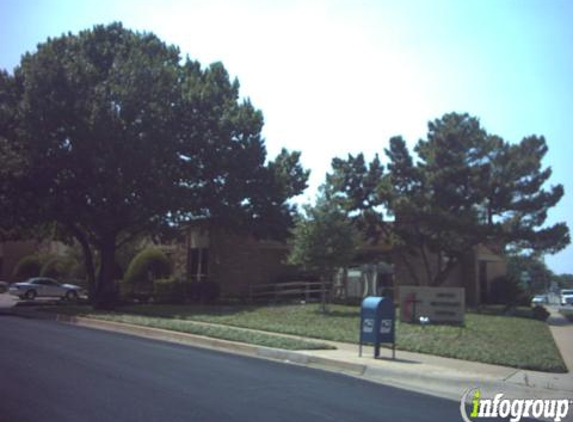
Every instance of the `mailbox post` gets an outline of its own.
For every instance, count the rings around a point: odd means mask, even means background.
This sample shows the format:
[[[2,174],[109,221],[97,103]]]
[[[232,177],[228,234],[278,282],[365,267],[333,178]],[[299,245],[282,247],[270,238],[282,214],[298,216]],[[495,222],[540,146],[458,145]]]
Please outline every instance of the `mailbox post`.
[[[395,359],[395,307],[392,299],[383,297],[376,297],[372,296],[364,298],[361,308],[360,337],[359,352],[359,356],[362,356],[362,348],[363,344],[372,344],[374,347],[374,358],[380,357],[380,343],[392,343],[392,358]]]

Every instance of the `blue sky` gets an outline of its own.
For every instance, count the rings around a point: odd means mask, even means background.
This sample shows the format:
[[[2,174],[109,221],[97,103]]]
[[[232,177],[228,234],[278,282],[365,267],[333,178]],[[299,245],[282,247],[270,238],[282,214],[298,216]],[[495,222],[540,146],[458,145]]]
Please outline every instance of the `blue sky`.
[[[549,222],[564,221],[573,229],[573,114],[573,2],[568,0],[392,1],[311,1],[144,1],[60,1],[0,0],[0,67],[11,71],[25,51],[33,51],[37,43],[69,31],[76,32],[99,23],[122,21],[127,28],[152,31],[165,41],[178,45],[183,53],[206,64],[221,60],[232,75],[240,78],[242,95],[248,96],[265,115],[265,136],[271,157],[283,147],[301,150],[304,165],[312,170],[311,187],[301,201],[311,200],[329,168],[332,157],[361,152],[370,157],[383,150],[392,135],[402,134],[411,146],[426,133],[427,122],[450,111],[467,112],[478,117],[487,130],[515,143],[530,134],[544,135],[550,148],[544,164],[553,168],[552,184],[563,183],[566,193],[559,205],[550,212]],[[547,263],[556,273],[573,272],[573,245],[564,251],[546,258]]]

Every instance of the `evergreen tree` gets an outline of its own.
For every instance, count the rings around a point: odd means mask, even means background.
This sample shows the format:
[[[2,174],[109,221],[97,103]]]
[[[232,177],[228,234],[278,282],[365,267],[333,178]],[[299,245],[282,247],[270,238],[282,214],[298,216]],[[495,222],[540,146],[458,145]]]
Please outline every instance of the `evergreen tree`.
[[[569,230],[564,222],[546,226],[547,211],[557,204],[563,195],[562,185],[544,187],[551,174],[551,168],[544,168],[541,163],[548,148],[543,137],[531,136],[513,145],[498,137],[487,134],[477,119],[466,114],[451,113],[429,123],[427,138],[418,142],[415,148],[417,162],[411,155],[404,140],[400,137],[392,138],[385,152],[388,159],[387,172],[383,169],[377,156],[369,166],[364,163],[362,155],[333,160],[333,172],[326,177],[330,196],[342,198],[341,204],[349,215],[365,216],[375,212],[376,218],[361,218],[367,227],[365,232],[371,236],[379,228],[386,228],[386,237],[393,242],[395,250],[410,271],[411,276],[419,282],[434,285],[442,284],[467,253],[480,244],[499,249],[519,250],[538,254],[558,252],[570,243]],[[420,280],[415,267],[420,261],[425,271],[424,280]],[[395,218],[391,225],[383,222],[386,215]],[[377,169],[375,184],[371,180],[373,168]]]

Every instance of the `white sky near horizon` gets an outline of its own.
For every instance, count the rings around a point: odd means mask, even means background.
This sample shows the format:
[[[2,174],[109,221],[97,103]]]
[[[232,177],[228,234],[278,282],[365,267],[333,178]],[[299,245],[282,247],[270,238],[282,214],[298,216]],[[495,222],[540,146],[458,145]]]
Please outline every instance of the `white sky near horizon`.
[[[265,115],[264,133],[270,158],[283,148],[302,151],[303,165],[312,170],[310,186],[300,202],[312,201],[330,166],[331,158],[364,152],[369,159],[376,153],[382,153],[392,135],[402,135],[411,147],[426,134],[427,122],[451,111],[466,112],[479,118],[486,130],[514,143],[531,134],[545,135],[549,148],[544,164],[554,169],[550,184],[563,183],[566,193],[558,206],[550,212],[548,222],[566,221],[573,230],[573,181],[571,167],[573,155],[573,82],[573,2],[566,0],[434,0],[385,1],[381,0],[233,1],[144,1],[0,0],[0,68],[12,70],[24,52],[34,50],[37,43],[69,31],[76,32],[97,24],[121,21],[127,28],[153,32],[165,41],[179,46],[182,53],[206,65],[221,60],[232,76],[239,77],[242,95],[248,97]],[[573,245],[545,260],[556,273],[573,273]]]

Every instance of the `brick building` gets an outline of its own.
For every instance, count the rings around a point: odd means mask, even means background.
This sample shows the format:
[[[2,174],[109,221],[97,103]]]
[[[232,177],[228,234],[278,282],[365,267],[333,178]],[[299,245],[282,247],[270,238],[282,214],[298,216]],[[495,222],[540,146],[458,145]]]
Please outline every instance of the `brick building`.
[[[279,282],[295,272],[295,268],[286,264],[286,260],[289,250],[288,245],[282,242],[267,240],[258,240],[253,237],[237,234],[204,221],[189,225],[184,228],[180,239],[171,256],[174,262],[174,275],[191,281],[210,280],[220,284],[222,297],[244,297],[249,294],[249,285]]]
[[[221,287],[221,292],[223,297],[246,297],[249,293],[249,285],[273,283],[290,279],[297,274],[297,269],[285,263],[290,249],[286,243],[268,240],[259,240],[252,237],[238,234],[205,221],[187,225],[182,231],[181,237],[176,244],[171,256],[175,264],[175,276],[192,281],[205,280],[216,281]],[[497,253],[484,246],[477,246],[475,250],[468,254],[461,264],[452,271],[444,286],[465,287],[467,304],[474,305],[486,302],[492,280],[506,273],[507,262],[501,253]],[[356,256],[360,264],[386,262],[391,269],[392,274],[385,273],[373,278],[364,274],[357,283],[367,283],[352,289],[356,294],[375,293],[381,285],[387,286],[389,277],[393,282],[394,286],[418,284],[404,264],[387,243],[381,242],[379,246],[364,246]],[[415,262],[415,270],[419,273],[418,280],[424,280],[423,264]]]

